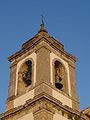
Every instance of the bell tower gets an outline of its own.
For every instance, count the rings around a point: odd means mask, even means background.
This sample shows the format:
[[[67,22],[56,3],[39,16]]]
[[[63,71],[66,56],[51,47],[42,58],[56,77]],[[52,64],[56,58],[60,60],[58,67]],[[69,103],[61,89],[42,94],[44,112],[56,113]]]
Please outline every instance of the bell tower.
[[[68,113],[74,113],[77,111],[76,115],[79,115],[79,110],[80,110],[79,106],[79,102],[77,96],[76,89],[75,70],[75,66],[76,58],[68,53],[64,50],[64,45],[63,45],[55,39],[49,35],[47,31],[44,26],[44,22],[42,18],[42,23],[40,28],[37,34],[32,38],[23,44],[21,50],[15,53],[8,58],[11,64],[10,67],[10,78],[8,91],[8,95],[6,105],[6,110],[9,111],[13,114],[14,118],[12,116],[12,120],[29,120],[31,117],[31,120],[68,120],[70,114]],[[18,115],[18,111],[19,109],[19,113]],[[13,113],[16,112],[16,114]]]

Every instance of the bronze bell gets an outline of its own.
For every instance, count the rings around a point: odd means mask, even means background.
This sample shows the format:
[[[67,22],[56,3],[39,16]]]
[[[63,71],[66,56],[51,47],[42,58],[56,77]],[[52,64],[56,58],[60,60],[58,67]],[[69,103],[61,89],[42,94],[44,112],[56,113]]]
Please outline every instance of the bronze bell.
[[[59,90],[63,88],[63,85],[59,82],[61,82],[62,78],[57,75],[55,77],[55,84],[56,88],[60,89]]]

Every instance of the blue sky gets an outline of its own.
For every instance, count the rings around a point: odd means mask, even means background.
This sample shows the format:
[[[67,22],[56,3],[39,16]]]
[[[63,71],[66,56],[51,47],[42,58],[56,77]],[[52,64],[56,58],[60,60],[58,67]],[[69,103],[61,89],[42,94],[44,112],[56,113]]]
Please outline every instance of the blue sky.
[[[8,91],[9,71],[9,66],[10,64],[7,59],[10,55],[17,51],[21,49],[21,44],[23,43],[32,37],[36,34],[40,26],[41,22],[41,14],[45,15],[44,16],[45,26],[48,31],[49,34],[55,38],[65,46],[65,50],[71,54],[77,57],[76,68],[76,73],[77,91],[80,103],[81,110],[82,109],[83,109],[89,106],[90,106],[90,54],[90,0],[0,0],[0,113],[5,111],[5,104]]]

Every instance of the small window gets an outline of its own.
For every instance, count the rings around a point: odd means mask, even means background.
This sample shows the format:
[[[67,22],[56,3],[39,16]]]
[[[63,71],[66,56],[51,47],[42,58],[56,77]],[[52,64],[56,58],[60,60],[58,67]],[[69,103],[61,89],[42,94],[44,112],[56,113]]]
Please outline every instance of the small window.
[[[25,62],[26,66],[27,66],[25,70],[23,71],[22,76],[23,80],[26,85],[27,88],[30,84],[31,86],[32,80],[32,62],[29,60]]]
[[[63,80],[64,74],[64,68],[61,62],[57,61],[54,62],[55,68],[55,83],[56,89],[57,87],[60,91],[63,87],[62,80]]]

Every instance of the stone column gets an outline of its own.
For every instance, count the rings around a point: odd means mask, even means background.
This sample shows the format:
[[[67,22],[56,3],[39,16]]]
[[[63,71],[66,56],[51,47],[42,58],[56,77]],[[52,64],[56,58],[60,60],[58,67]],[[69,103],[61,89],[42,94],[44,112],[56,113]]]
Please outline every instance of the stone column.
[[[35,91],[35,95],[37,95],[43,92],[47,93],[48,94],[52,94],[52,91],[49,85],[50,85],[50,51],[44,46],[40,48],[37,52],[37,57],[36,72],[36,84]]]
[[[70,81],[71,85],[69,86],[71,86],[71,90],[72,100],[72,105],[74,109],[79,110],[80,110],[79,102],[78,99],[76,91],[76,86],[75,73],[75,66],[70,64],[69,63],[70,76]]]
[[[36,84],[43,82],[50,83],[50,52],[47,48],[43,47],[41,48],[37,51],[37,60],[36,73]]]
[[[15,98],[15,94],[16,80],[16,63],[14,66],[13,64],[10,68],[10,77],[8,91],[8,97],[6,103],[6,110],[8,110],[12,108],[13,108],[13,99]]]

